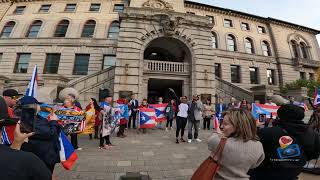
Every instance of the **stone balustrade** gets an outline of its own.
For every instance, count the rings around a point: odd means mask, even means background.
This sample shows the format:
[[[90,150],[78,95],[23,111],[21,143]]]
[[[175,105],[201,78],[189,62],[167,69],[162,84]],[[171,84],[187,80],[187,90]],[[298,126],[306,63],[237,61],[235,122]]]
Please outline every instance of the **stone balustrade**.
[[[159,72],[179,73],[188,73],[189,71],[189,66],[187,63],[173,62],[165,61],[161,61],[145,60],[144,70],[146,71]]]

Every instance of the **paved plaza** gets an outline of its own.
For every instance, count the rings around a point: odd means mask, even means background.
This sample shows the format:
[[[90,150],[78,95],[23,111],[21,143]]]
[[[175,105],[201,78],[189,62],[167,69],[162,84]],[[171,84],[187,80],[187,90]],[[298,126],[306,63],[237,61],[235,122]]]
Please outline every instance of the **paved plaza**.
[[[193,142],[192,144],[185,143],[175,144],[175,129],[168,132],[161,130],[148,130],[147,134],[138,133],[138,130],[130,129],[125,132],[129,136],[123,139],[114,137],[111,140],[115,146],[110,150],[101,150],[98,148],[99,140],[89,140],[88,136],[83,135],[79,137],[79,144],[83,149],[82,151],[78,151],[79,159],[72,171],[64,171],[60,165],[56,166],[55,174],[58,180],[71,180],[75,179],[80,180],[117,180],[127,172],[141,172],[141,174],[147,174],[154,180],[188,180],[199,165],[209,154],[207,146],[207,140],[211,133],[211,131],[203,130],[200,131],[200,137],[203,141],[200,143]],[[299,179],[304,180],[309,180],[318,179],[319,177],[304,175]]]

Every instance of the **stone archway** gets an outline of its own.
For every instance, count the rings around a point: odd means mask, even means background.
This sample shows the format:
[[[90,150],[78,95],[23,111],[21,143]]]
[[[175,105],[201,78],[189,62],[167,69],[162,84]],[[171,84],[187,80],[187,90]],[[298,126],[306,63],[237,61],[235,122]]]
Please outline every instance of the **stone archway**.
[[[143,59],[141,60],[143,63],[142,72],[144,80],[142,91],[143,96],[153,100],[160,96],[162,97],[166,97],[168,88],[175,89],[180,96],[183,95],[190,96],[191,92],[192,82],[192,53],[192,49],[184,42],[178,38],[171,36],[161,36],[153,39],[148,42],[143,50]]]

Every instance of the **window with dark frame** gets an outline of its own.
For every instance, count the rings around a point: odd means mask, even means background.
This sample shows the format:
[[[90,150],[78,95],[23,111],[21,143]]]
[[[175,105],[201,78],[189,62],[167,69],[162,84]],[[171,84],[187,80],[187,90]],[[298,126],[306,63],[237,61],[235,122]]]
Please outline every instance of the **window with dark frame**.
[[[303,58],[307,59],[308,57],[308,51],[307,46],[304,42],[300,42],[300,46],[302,54],[302,58]]]
[[[66,4],[65,11],[66,12],[75,12],[77,4]]]
[[[241,25],[241,29],[245,31],[249,31],[250,29],[249,24],[247,23],[242,22]]]
[[[38,20],[37,20],[33,22],[30,26],[27,34],[26,37],[31,38],[35,38],[37,37],[42,25],[42,21]]]
[[[237,50],[235,37],[232,35],[228,35],[227,38],[227,50],[230,51],[236,51]]]
[[[315,80],[314,75],[314,73],[309,73],[309,80],[314,81]]]
[[[121,13],[124,11],[124,4],[115,4],[114,6],[114,10],[112,11],[116,12]]]
[[[13,21],[9,21],[11,22],[6,23],[2,30],[0,37],[3,38],[9,38],[11,35],[13,29],[15,25],[15,22]]]
[[[266,32],[266,31],[265,27],[261,26],[258,26],[258,33],[261,34],[265,34]]]
[[[212,32],[211,40],[212,46],[212,48],[216,49],[217,47],[218,49],[218,44],[217,37],[216,33]]]
[[[262,41],[262,51],[264,56],[271,56],[271,51],[269,43],[266,41]]]
[[[46,5],[41,5],[40,10],[39,8],[39,12],[45,13],[49,12],[51,5],[52,4],[44,4]]]
[[[300,57],[299,54],[298,50],[299,52],[299,47],[296,41],[292,40],[291,41],[291,45],[293,53],[293,57],[296,58]]]
[[[88,71],[89,60],[90,56],[89,54],[76,54],[75,57],[74,67],[73,71],[73,75],[87,75]]]
[[[109,39],[118,39],[120,28],[120,23],[118,22],[112,22],[109,29],[108,36]]]
[[[59,53],[49,53],[47,54],[46,55],[46,60],[43,74],[57,74],[58,72],[59,65],[61,54]]]
[[[17,6],[13,13],[14,14],[18,14],[16,15],[23,14],[24,10],[25,10],[26,6]]]
[[[259,84],[258,77],[258,68],[254,67],[250,67],[249,69],[250,73],[250,83],[253,84]]]
[[[99,12],[100,10],[100,8],[101,4],[99,3],[91,3],[89,10],[91,12]]]
[[[248,38],[246,38],[245,41],[245,47],[246,53],[250,54],[254,54],[254,48],[252,39]]]
[[[306,78],[306,73],[304,72],[300,72],[300,79],[305,80]]]
[[[81,37],[93,37],[95,29],[96,23],[94,20],[88,20],[84,26],[83,29]]]
[[[272,69],[267,69],[267,77],[268,85],[275,85],[275,71]]]
[[[234,83],[240,83],[240,66],[236,65],[232,65],[230,66],[231,68],[231,82]]]
[[[221,78],[221,64],[220,63],[216,63],[214,64],[215,70],[215,76]]]
[[[0,64],[1,62],[3,57],[3,53],[0,53]]]
[[[112,67],[116,65],[116,55],[104,55],[103,60],[103,65],[102,69],[108,69],[106,68]]]
[[[233,25],[232,20],[228,19],[224,19],[224,27],[233,27]]]
[[[69,23],[69,21],[67,20],[63,20],[61,21],[60,21],[56,28],[56,30],[54,36],[55,37],[65,37],[68,29]]]
[[[206,17],[208,17],[209,21],[210,24],[214,24],[214,17],[212,16],[207,15]]]
[[[17,56],[17,58],[15,66],[14,73],[27,73],[30,59],[31,55],[30,53],[18,53]]]

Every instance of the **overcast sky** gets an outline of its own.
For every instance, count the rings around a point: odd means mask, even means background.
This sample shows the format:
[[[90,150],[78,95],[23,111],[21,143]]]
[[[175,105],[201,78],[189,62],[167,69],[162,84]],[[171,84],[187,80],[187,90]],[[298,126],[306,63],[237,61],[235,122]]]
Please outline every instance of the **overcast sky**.
[[[309,27],[320,30],[320,0],[190,0],[197,2],[231,9],[249,13],[265,17],[271,17],[282,20]],[[318,42],[320,42],[320,35],[317,35]]]

